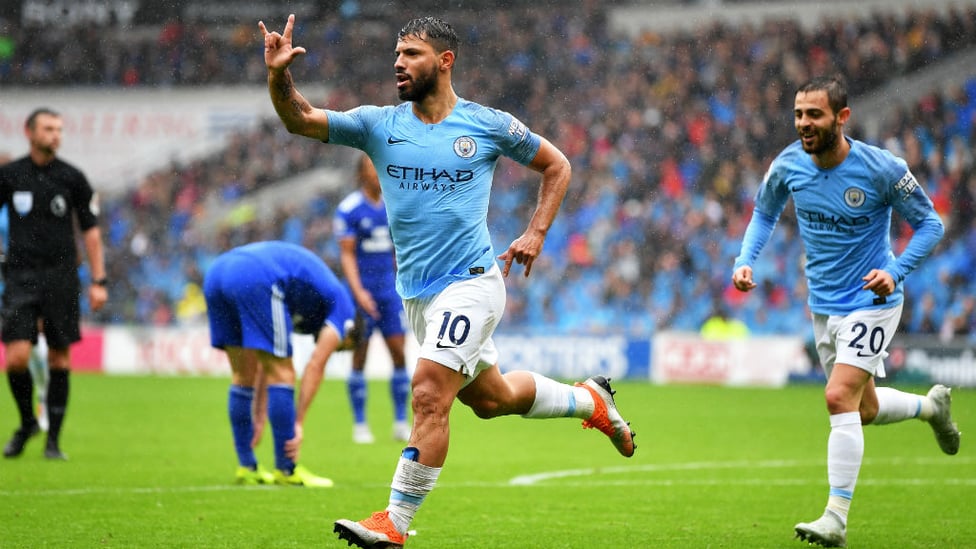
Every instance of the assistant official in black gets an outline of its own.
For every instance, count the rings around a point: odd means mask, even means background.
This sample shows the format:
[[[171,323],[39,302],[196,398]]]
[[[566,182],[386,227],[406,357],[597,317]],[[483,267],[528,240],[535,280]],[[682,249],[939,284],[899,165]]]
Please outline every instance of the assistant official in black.
[[[67,459],[60,449],[59,438],[69,395],[70,345],[80,340],[80,288],[78,248],[74,226],[80,229],[92,279],[88,294],[91,309],[99,310],[108,298],[101,231],[98,226],[96,194],[82,172],[55,156],[60,145],[63,125],[59,113],[43,108],[33,112],[26,121],[25,133],[30,145],[30,154],[0,167],[0,205],[8,208],[9,233],[4,272],[5,283],[2,307],[2,340],[6,348],[6,368],[9,385],[20,416],[20,425],[4,449],[4,457],[20,456],[28,440],[40,431],[32,405],[34,390],[28,366],[31,349],[37,341],[40,320],[49,348],[48,358],[50,370],[47,404],[50,424],[44,456],[51,459]]]

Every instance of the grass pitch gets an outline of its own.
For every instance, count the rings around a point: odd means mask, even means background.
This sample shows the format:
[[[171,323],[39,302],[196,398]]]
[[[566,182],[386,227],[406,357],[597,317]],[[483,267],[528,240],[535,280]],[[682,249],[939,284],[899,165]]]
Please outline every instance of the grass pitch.
[[[416,517],[408,548],[798,548],[806,545],[792,538],[794,523],[818,517],[826,501],[826,446],[828,423],[820,386],[795,386],[780,390],[657,385],[616,381],[618,406],[637,432],[638,453],[631,460],[620,457],[601,433],[582,430],[577,419],[529,420],[513,417],[481,421],[459,402],[453,411],[451,451],[440,481]],[[75,374],[62,446],[71,461],[51,463],[42,457],[42,439],[32,439],[21,458],[0,460],[0,547],[346,547],[331,532],[337,518],[359,519],[386,506],[391,476],[402,444],[392,441],[388,384],[370,383],[370,420],[378,443],[366,446],[353,445],[344,383],[325,381],[307,422],[301,463],[336,481],[336,488],[322,490],[276,487],[243,487],[232,484],[235,462],[226,415],[227,378],[119,377]],[[959,456],[941,455],[926,423],[911,422],[865,429],[866,451],[848,530],[849,548],[976,548],[976,525],[970,507],[976,499],[976,452],[964,438]],[[953,413],[962,430],[976,429],[976,393],[955,389]],[[0,392],[0,435],[4,442],[16,426],[16,412],[6,386]],[[273,466],[269,431],[257,454],[264,465]]]

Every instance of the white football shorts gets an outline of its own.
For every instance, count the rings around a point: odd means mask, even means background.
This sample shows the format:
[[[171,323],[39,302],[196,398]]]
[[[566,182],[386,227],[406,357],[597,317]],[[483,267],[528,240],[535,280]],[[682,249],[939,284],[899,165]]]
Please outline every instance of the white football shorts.
[[[813,314],[813,325],[817,351],[828,379],[834,363],[848,364],[864,370],[877,377],[885,378],[884,360],[888,355],[887,349],[895,334],[901,318],[902,304],[890,308],[858,310],[845,316]]]
[[[498,362],[498,352],[492,339],[492,335],[503,315],[506,299],[506,291],[501,271],[496,264],[486,273],[478,277],[454,283],[435,296],[405,300],[404,306],[408,321],[420,344],[419,357],[433,361],[459,372],[467,377],[466,384],[474,380],[480,371],[490,368]]]

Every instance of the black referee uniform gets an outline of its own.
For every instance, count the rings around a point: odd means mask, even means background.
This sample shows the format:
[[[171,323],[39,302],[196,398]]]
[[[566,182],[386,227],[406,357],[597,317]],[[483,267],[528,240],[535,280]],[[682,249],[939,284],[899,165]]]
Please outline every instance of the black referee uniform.
[[[78,274],[79,259],[75,233],[75,219],[82,232],[97,226],[97,209],[93,205],[93,189],[81,171],[57,158],[45,166],[38,166],[27,156],[0,167],[0,206],[8,207],[9,235],[3,272],[5,284],[2,299],[2,339],[4,343],[29,340],[34,345],[38,339],[38,320],[42,318],[45,337],[50,349],[67,349],[71,344],[80,340],[80,282]],[[48,446],[56,448],[68,398],[68,370],[52,368],[47,403],[49,418]],[[21,417],[20,433],[24,440],[38,431],[32,406],[33,384],[28,370],[14,371],[8,368],[8,380]],[[11,457],[20,453],[5,450],[5,456]]]

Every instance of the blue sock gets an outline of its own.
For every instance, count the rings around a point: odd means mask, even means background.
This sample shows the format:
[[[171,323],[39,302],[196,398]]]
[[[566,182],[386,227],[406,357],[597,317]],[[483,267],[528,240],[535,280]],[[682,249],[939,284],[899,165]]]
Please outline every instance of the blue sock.
[[[290,475],[293,471],[295,463],[285,455],[285,442],[294,438],[295,409],[294,394],[294,388],[286,385],[269,385],[268,390],[268,417],[273,433],[276,468]]]
[[[366,414],[367,386],[362,371],[351,371],[347,380],[347,389],[354,416],[355,423],[366,423]]]
[[[405,421],[407,416],[407,401],[410,391],[410,385],[411,381],[405,367],[398,367],[393,369],[393,374],[391,380],[391,391],[394,407],[395,421]]]
[[[253,436],[252,409],[254,389],[250,387],[246,387],[232,384],[229,389],[228,404],[228,412],[235,448],[240,466],[255,468],[257,464],[254,452],[250,445]]]

